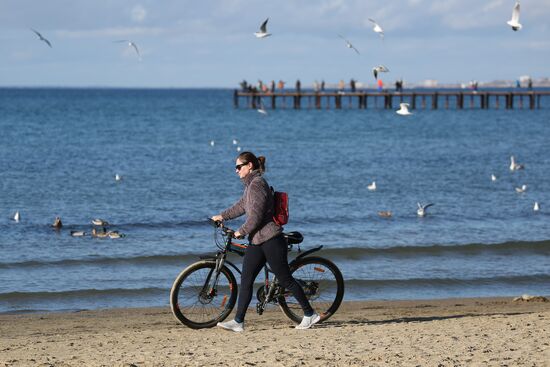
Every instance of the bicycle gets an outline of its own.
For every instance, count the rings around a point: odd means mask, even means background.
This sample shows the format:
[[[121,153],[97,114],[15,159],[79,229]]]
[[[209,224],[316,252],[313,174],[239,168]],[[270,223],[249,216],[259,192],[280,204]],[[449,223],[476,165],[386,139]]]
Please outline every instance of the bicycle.
[[[235,232],[221,223],[210,220],[214,227],[214,241],[219,249],[215,256],[201,256],[201,260],[188,266],[176,278],[170,291],[170,303],[172,312],[179,322],[193,329],[210,328],[227,318],[235,306],[238,293],[238,284],[231,269],[241,273],[238,267],[226,258],[230,252],[243,257],[248,244],[233,242]],[[320,322],[327,320],[336,312],[342,301],[344,293],[344,281],[341,272],[334,263],[324,258],[310,255],[323,247],[322,245],[302,252],[298,245],[303,241],[303,236],[298,232],[283,233],[290,253],[295,244],[298,248],[298,254],[289,264],[291,274],[302,287],[311,305],[321,317]],[[270,280],[271,270],[267,264],[264,267],[265,283],[256,291],[256,312],[261,315],[269,304],[278,305],[286,316],[296,323],[302,321],[303,311],[291,293],[279,284],[275,276]]]

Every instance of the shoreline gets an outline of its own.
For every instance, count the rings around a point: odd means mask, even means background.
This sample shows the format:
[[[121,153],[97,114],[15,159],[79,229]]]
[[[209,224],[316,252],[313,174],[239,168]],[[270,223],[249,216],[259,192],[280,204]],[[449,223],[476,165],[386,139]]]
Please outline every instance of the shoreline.
[[[441,365],[445,366],[474,364],[548,366],[550,362],[550,302],[530,301],[513,301],[513,297],[492,297],[488,298],[460,298],[424,300],[378,301],[346,301],[332,318],[310,330],[295,330],[291,321],[274,305],[260,317],[250,308],[245,325],[245,332],[241,334],[227,332],[216,328],[193,330],[178,323],[168,307],[15,314],[0,314],[0,365],[11,366],[45,365],[56,366],[198,366],[219,364],[233,366],[256,365],[282,366],[323,365],[329,366],[346,365]]]

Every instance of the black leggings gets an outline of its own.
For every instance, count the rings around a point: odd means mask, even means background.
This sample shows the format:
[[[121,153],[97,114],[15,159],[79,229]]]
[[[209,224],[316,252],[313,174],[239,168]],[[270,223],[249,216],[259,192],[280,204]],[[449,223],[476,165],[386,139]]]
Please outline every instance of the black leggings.
[[[239,294],[237,311],[234,319],[238,322],[243,322],[248,307],[252,299],[253,285],[256,278],[266,261],[282,286],[287,289],[290,290],[303,309],[305,316],[312,316],[313,310],[309,302],[306,297],[302,288],[291,275],[287,258],[287,245],[283,236],[279,235],[267,241],[260,245],[249,245],[244,256],[242,269],[240,290]]]

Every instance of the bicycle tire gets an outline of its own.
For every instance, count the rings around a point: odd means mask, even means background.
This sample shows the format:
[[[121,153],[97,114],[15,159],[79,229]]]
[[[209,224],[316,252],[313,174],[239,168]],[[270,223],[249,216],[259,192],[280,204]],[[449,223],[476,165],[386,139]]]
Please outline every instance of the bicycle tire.
[[[344,293],[344,279],[338,267],[332,261],[319,257],[304,257],[291,264],[291,273],[294,278],[302,287],[312,307],[321,317],[320,322],[327,320],[337,311],[343,299]],[[278,303],[284,314],[296,323],[302,322],[303,314],[303,310],[299,304],[288,290],[284,290],[282,295],[278,297]]]
[[[197,329],[214,327],[219,322],[223,321],[231,312],[235,305],[238,291],[238,286],[235,278],[232,272],[225,265],[221,268],[216,295],[209,295],[203,292],[209,274],[214,274],[216,265],[215,261],[203,260],[190,265],[180,273],[174,282],[170,294],[170,303],[172,312],[179,322],[193,329]]]

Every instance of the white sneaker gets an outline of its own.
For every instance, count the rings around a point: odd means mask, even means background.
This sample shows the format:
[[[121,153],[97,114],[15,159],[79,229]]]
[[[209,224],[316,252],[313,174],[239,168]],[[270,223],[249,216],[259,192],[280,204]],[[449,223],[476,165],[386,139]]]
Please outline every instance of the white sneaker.
[[[316,313],[312,314],[314,315],[308,317],[304,316],[300,324],[295,327],[297,329],[308,329],[318,322],[319,322],[321,317]]]
[[[236,320],[232,320],[230,321],[217,323],[217,326],[222,328],[226,330],[237,332],[243,332],[244,330],[244,322],[240,323],[235,321]]]

